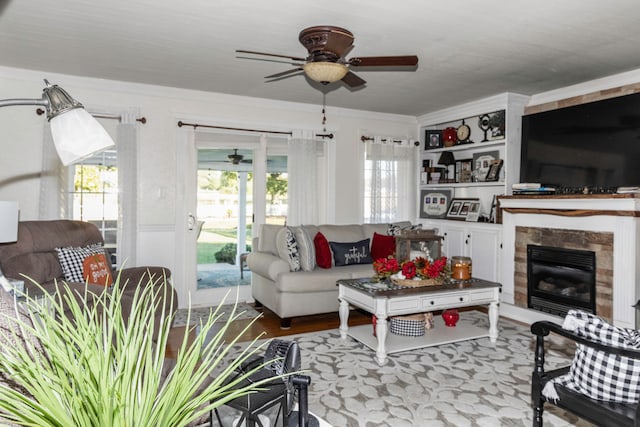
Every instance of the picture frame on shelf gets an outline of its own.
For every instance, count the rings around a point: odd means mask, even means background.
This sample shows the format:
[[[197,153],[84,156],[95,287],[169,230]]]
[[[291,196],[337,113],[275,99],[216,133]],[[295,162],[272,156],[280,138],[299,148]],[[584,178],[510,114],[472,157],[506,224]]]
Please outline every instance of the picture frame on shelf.
[[[476,182],[485,182],[488,173],[490,168],[494,161],[500,159],[500,155],[498,150],[491,150],[493,151],[479,152],[473,154],[473,176]]]
[[[459,160],[460,166],[460,170],[455,173],[458,177],[458,182],[463,183],[467,183],[472,182],[473,163],[473,159],[469,158],[470,159],[463,159]]]
[[[473,201],[469,202],[469,207],[468,212],[465,219],[467,221],[473,222],[477,222],[479,220],[480,214],[480,202],[479,200],[477,201]]]
[[[442,130],[426,129],[425,132],[425,150],[429,150],[443,147],[442,136]]]
[[[494,181],[494,182],[499,180],[499,174],[503,164],[503,160],[501,159],[497,159],[492,162],[485,178],[485,181],[491,182]]]
[[[477,210],[479,211],[479,198],[454,198],[451,202],[446,218],[448,219],[465,221],[470,212],[471,207],[473,203],[478,203]]]
[[[421,190],[420,197],[420,218],[446,218],[453,192],[453,189],[442,188],[444,189]]]
[[[483,138],[481,142],[485,142],[504,139],[506,135],[505,116],[505,110],[501,110],[481,115],[478,120],[478,126],[483,133]]]
[[[497,223],[497,202],[498,200],[496,195],[493,195],[490,211],[489,220],[490,223]]]

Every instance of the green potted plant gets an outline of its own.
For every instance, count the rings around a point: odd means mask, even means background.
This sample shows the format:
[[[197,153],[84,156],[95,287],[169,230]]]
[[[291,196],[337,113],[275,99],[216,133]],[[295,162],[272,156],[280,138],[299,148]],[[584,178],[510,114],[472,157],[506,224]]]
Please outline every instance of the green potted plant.
[[[229,325],[238,317],[235,304],[230,317],[218,331],[211,328],[222,316],[219,306],[200,326],[200,332],[190,337],[186,333],[173,360],[165,359],[165,352],[173,315],[162,316],[157,337],[153,338],[154,322],[154,307],[167,287],[155,285],[139,286],[134,297],[131,312],[123,316],[120,302],[123,296],[118,280],[112,289],[97,296],[67,293],[47,294],[37,300],[29,298],[16,306],[20,308],[30,307],[32,321],[26,316],[6,308],[13,305],[12,297],[3,290],[0,294],[0,326],[2,345],[0,351],[0,418],[17,425],[42,427],[47,426],[108,427],[185,426],[207,416],[211,410],[232,399],[259,389],[263,381],[244,387],[238,385],[250,372],[236,377],[235,369],[245,360],[260,352],[265,344],[260,345],[254,340],[234,358],[229,356],[230,349],[250,326],[228,342],[223,341]],[[64,315],[65,309],[73,315]]]

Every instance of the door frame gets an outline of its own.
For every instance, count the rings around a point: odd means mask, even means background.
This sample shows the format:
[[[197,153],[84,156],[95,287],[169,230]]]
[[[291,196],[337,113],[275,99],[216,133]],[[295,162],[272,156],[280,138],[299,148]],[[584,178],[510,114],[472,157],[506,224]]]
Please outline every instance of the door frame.
[[[254,217],[252,230],[254,238],[259,230],[260,224],[264,223],[266,206],[267,138],[264,134],[242,133],[203,129],[196,129],[184,127],[178,129],[176,159],[177,163],[176,192],[176,226],[175,230],[176,246],[174,273],[174,286],[178,294],[179,308],[218,305],[223,299],[227,302],[252,302],[251,286],[237,286],[237,293],[230,288],[207,289],[197,290],[197,217],[196,213],[197,155],[199,148],[209,148],[222,149],[237,148],[253,150],[253,195]],[[279,144],[283,138],[269,135],[268,139]],[[200,135],[213,136],[212,141],[199,140]],[[227,143],[220,141],[226,138],[233,140]]]

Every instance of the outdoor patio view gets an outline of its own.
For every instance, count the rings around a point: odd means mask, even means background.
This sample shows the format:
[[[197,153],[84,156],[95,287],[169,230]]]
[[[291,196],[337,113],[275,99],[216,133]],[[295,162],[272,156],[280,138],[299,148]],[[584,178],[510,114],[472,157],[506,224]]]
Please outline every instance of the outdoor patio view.
[[[197,212],[198,221],[197,262],[198,289],[250,285],[251,273],[246,266],[246,254],[251,251],[253,207],[253,173],[246,171],[200,169],[198,173]],[[286,220],[287,204],[287,173],[268,173],[266,198],[267,208],[267,223],[284,224]]]

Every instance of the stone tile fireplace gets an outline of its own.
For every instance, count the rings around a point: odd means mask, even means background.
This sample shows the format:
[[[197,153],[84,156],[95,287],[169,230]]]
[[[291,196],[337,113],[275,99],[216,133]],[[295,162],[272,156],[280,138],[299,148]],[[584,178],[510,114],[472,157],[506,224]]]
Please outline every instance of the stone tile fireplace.
[[[503,264],[502,273],[503,295],[501,309],[505,315],[527,321],[532,321],[549,318],[547,314],[528,308],[527,271],[527,245],[533,245],[595,252],[595,312],[620,327],[635,327],[635,310],[632,306],[640,297],[640,229],[639,224],[640,200],[632,195],[594,195],[572,196],[507,196],[500,199],[500,205],[503,210]]]
[[[516,226],[515,243],[515,267],[514,282],[515,290],[514,299],[515,305],[528,309],[530,300],[528,273],[528,247],[543,247],[584,251],[592,251],[595,255],[595,313],[607,319],[612,321],[612,299],[613,277],[612,265],[613,259],[613,232],[596,232],[590,231]]]

